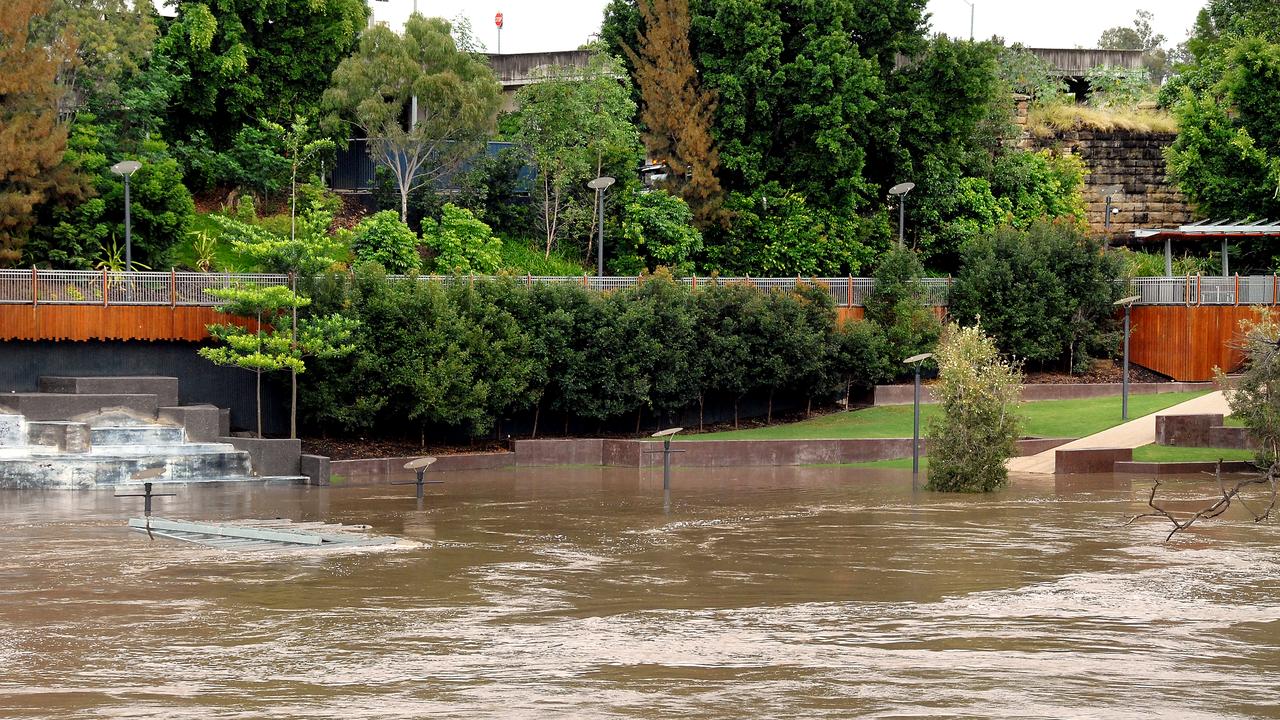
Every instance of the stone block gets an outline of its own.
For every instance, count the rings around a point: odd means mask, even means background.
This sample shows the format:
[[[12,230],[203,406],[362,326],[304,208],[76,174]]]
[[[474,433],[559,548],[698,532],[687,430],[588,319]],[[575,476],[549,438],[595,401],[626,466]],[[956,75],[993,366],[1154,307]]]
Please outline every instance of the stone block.
[[[1210,433],[1212,427],[1222,425],[1223,414],[1202,414],[1200,415],[1160,415],[1155,418],[1156,430],[1156,444],[1166,446],[1189,447],[1212,447]]]
[[[87,453],[91,447],[91,430],[87,424],[76,422],[52,421],[37,421],[26,423],[28,444],[55,448],[61,452],[72,453]]]
[[[181,426],[185,429],[186,439],[190,442],[213,442],[218,438],[230,434],[221,432],[220,422],[221,410],[213,405],[191,405],[193,406],[164,407],[158,408],[158,417],[162,420],[168,421]]]
[[[219,436],[223,437],[231,435],[230,412],[230,408],[219,408]]]
[[[158,406],[176,406],[179,402],[179,384],[177,378],[160,376],[41,376],[39,380],[39,391],[49,393],[107,395],[111,394],[134,395],[156,395]]]
[[[310,485],[325,486],[330,485],[331,467],[330,458],[318,455],[302,454],[300,458],[300,474],[309,478]]]
[[[249,454],[252,470],[256,476],[290,476],[295,477],[300,475],[301,439],[291,439],[220,437],[219,442],[227,443]]]
[[[1134,451],[1130,448],[1079,448],[1075,449],[1060,449],[1055,452],[1055,474],[1093,474],[1113,472],[1115,463],[1132,461]]]

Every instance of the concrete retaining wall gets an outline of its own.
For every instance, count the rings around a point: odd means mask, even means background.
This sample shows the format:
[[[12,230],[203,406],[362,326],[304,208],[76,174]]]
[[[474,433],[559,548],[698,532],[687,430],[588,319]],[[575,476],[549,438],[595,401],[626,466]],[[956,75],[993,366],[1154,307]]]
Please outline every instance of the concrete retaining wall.
[[[1223,414],[1204,414],[1202,415],[1185,415],[1157,416],[1156,421],[1156,443],[1165,446],[1222,448],[1233,449],[1250,449],[1254,447],[1249,438],[1245,428],[1223,426]]]
[[[260,476],[297,476],[301,474],[301,439],[291,439],[224,437],[218,441],[232,444],[236,449],[247,452],[250,456],[253,472]]]
[[[403,469],[404,464],[419,456],[404,456],[406,457],[363,459],[337,460],[330,461],[330,472],[348,479],[353,477],[362,478],[381,477],[394,474],[406,474],[411,472]],[[471,470],[483,470],[510,467],[515,464],[515,453],[508,452],[486,453],[438,456],[436,462],[430,466],[430,472],[445,472]]]
[[[1060,400],[1121,396],[1123,386],[1119,383],[1083,384],[1033,384],[1024,386],[1022,400],[1027,401]],[[1209,391],[1215,389],[1214,384],[1209,382],[1195,383],[1172,382],[1168,383],[1130,383],[1130,395],[1160,394],[1178,392]],[[876,386],[874,393],[874,405],[894,405],[913,404],[913,385]],[[922,402],[932,402],[929,389],[926,385],[922,390]]]
[[[1162,475],[1172,475],[1214,473],[1217,462],[1146,462],[1122,461],[1114,463],[1113,469],[1115,473]],[[1252,464],[1246,461],[1229,461],[1222,463],[1222,471],[1227,472],[1251,472],[1257,469]]]
[[[1055,468],[1055,474],[1081,474],[1112,473],[1117,463],[1132,461],[1133,452],[1132,448],[1079,448],[1081,449],[1058,450],[1055,455],[1056,461]]]

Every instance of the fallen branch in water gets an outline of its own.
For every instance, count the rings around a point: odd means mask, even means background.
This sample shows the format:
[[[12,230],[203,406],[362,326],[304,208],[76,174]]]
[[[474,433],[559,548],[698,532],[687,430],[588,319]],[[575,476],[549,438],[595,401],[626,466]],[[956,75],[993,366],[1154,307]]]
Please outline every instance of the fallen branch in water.
[[[1219,460],[1215,468],[1214,474],[1221,492],[1221,497],[1211,504],[1180,520],[1173,512],[1156,504],[1156,495],[1163,482],[1158,478],[1152,487],[1148,502],[1153,511],[1136,515],[1130,518],[1125,524],[1125,527],[1140,519],[1152,517],[1167,519],[1173,526],[1166,538],[1166,542],[1179,532],[1187,529],[1199,520],[1216,518],[1226,512],[1235,500],[1251,514],[1255,522],[1261,522],[1269,518],[1276,507],[1278,494],[1277,475],[1278,464],[1272,464],[1265,472],[1236,482],[1234,486],[1228,487],[1222,476],[1221,465],[1223,461]],[[1259,510],[1255,510],[1241,493],[1247,488],[1259,485],[1269,486],[1269,495],[1267,504]]]

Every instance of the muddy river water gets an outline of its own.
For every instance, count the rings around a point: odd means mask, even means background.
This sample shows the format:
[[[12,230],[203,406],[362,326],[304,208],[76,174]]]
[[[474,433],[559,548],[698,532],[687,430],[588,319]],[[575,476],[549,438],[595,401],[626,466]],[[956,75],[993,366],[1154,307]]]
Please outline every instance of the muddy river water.
[[[911,493],[909,473],[826,468],[681,471],[666,503],[654,471],[546,468],[449,474],[418,511],[411,487],[220,486],[179,488],[179,497],[157,501],[157,515],[195,519],[270,518],[358,523],[424,543],[409,550],[238,554],[145,537],[122,527],[140,508],[103,492],[0,492],[0,717],[99,718],[448,718],[1177,717],[1280,717],[1280,524],[1253,525],[1236,515],[1164,544],[1167,527],[1153,522],[1121,528],[1124,515],[1142,509],[1149,484],[1141,479],[1075,477],[1069,480],[1017,478],[1008,491],[980,497]],[[1182,483],[1170,495],[1188,501],[1212,488]]]

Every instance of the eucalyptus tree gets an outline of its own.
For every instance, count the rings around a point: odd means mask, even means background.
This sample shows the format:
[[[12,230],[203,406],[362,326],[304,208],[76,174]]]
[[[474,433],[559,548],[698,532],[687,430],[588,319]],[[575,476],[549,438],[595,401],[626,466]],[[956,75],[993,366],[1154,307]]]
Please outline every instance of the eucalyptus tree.
[[[497,114],[501,104],[501,88],[484,58],[459,47],[446,20],[412,14],[401,35],[384,26],[375,26],[362,34],[357,52],[341,62],[333,72],[331,85],[322,98],[331,112],[326,124],[335,129],[343,122],[355,127],[366,139],[370,158],[391,171],[401,198],[401,220],[407,222],[409,195],[457,169],[465,160],[475,155],[495,128]]]

